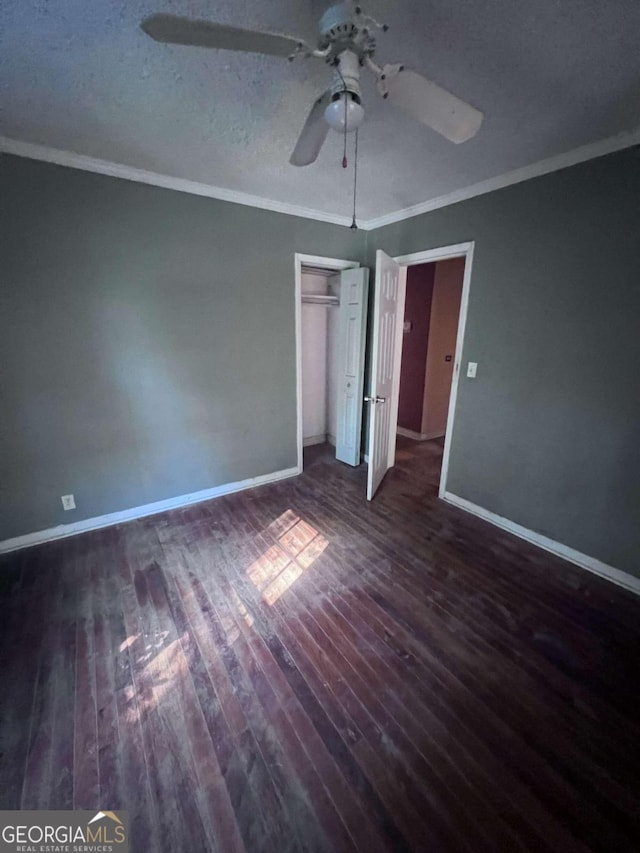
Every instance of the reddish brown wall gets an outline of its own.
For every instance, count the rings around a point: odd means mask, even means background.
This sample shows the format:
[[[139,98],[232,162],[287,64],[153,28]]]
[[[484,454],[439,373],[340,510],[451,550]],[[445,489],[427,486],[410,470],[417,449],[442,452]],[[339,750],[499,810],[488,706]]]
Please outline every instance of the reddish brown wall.
[[[422,422],[420,432],[424,435],[436,437],[445,434],[454,364],[454,360],[465,264],[465,258],[456,258],[437,262],[433,290],[429,338],[427,351]]]
[[[420,433],[423,415],[423,405],[430,319],[435,270],[435,264],[408,266],[404,320],[412,324],[411,331],[403,334],[401,370],[399,393],[398,426]]]

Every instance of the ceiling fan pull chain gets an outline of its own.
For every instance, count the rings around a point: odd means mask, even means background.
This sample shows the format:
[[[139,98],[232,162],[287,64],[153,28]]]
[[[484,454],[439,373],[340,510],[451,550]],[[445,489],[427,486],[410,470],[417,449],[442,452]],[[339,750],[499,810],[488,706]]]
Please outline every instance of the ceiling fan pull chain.
[[[347,120],[348,114],[347,91],[348,93],[346,82],[339,67],[339,58],[337,58],[335,67],[343,85],[344,99],[344,138],[342,168],[346,169],[348,165],[347,154]]]
[[[351,230],[358,230],[358,227],[356,219],[357,186],[358,156],[358,136],[359,130],[356,128],[355,135],[354,167],[353,203],[353,217],[352,219]]]

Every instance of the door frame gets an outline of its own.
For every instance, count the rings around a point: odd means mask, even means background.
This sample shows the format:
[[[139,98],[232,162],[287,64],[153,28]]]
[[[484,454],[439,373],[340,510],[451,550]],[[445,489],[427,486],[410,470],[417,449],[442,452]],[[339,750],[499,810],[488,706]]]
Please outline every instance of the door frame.
[[[297,435],[297,474],[303,473],[303,424],[302,401],[302,274],[302,265],[314,266],[339,272],[346,269],[358,268],[362,265],[359,261],[312,255],[296,252],[294,256],[295,272],[295,335],[296,361],[296,413]]]
[[[460,257],[465,257],[464,275],[456,342],[453,376],[451,386],[442,465],[439,487],[439,496],[442,500],[447,490],[446,485],[456,404],[465,334],[475,241],[466,242],[393,257],[400,266],[399,293],[399,303],[404,307],[406,291],[407,267],[415,265],[429,263]],[[392,418],[389,447],[389,462],[390,468],[395,462],[395,451],[396,443],[402,344],[402,325],[404,318],[404,309],[398,316],[397,344],[394,372],[392,407]]]

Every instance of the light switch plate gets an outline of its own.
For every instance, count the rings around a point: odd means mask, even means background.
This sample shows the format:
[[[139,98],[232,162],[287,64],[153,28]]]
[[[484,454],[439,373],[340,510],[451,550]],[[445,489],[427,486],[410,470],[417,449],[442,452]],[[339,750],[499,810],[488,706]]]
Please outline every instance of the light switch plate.
[[[64,510],[71,510],[76,508],[75,500],[73,494],[61,496],[61,499]]]
[[[473,362],[468,362],[467,373],[467,378],[476,378],[477,372],[477,363]]]

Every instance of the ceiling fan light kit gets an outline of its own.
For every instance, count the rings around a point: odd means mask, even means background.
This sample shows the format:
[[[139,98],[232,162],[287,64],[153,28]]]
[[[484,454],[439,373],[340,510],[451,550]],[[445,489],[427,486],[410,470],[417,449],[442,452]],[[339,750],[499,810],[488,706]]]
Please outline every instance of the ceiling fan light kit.
[[[333,81],[327,91],[314,102],[290,159],[293,166],[307,166],[316,160],[330,127],[344,135],[355,130],[364,122],[365,112],[361,99],[360,73],[363,66],[375,75],[379,94],[404,113],[431,128],[452,142],[461,143],[473,137],[481,126],[484,114],[421,75],[400,65],[378,65],[374,60],[377,44],[373,33],[378,30],[385,31],[389,28],[365,14],[360,6],[353,2],[341,2],[329,7],[320,20],[318,45],[314,49],[303,40],[289,35],[248,30],[205,21],[158,13],[144,19],[141,25],[143,31],[156,41],[163,43],[252,52],[287,58],[292,61],[299,57],[321,58],[334,69]]]
[[[349,133],[357,129],[363,123],[365,115],[361,100],[360,77],[360,67],[361,59],[353,50],[346,48],[331,59],[331,63],[334,67],[334,77],[330,90],[330,102],[325,110],[324,117],[331,128],[342,133]]]
[[[330,127],[335,130],[342,133],[350,133],[360,127],[364,120],[365,112],[361,104],[359,97],[350,92],[343,92],[335,95],[326,108],[324,114],[325,119]]]

